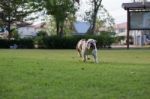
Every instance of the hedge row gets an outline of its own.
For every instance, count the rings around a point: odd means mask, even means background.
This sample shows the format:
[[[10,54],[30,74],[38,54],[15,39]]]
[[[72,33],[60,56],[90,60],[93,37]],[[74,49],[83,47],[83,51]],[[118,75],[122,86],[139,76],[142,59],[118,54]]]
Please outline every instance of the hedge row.
[[[36,41],[36,44],[38,44],[39,48],[54,49],[74,49],[76,46],[77,42],[81,39],[87,39],[92,38],[96,40],[97,40],[97,45],[99,49],[101,47],[102,48],[106,47],[105,48],[107,47],[108,49],[113,42],[113,38],[110,36],[102,35],[104,36],[100,35],[102,36],[75,36],[65,37],[61,38],[56,36],[42,37],[44,38],[39,39],[39,41]],[[35,43],[35,39],[22,39],[18,40],[0,40],[0,48],[10,48],[11,45],[12,47],[15,43],[18,47],[19,48],[34,48]]]
[[[10,48],[12,46],[17,45],[17,48],[25,48],[29,49],[34,48],[34,44],[33,39],[26,39],[12,40],[5,40],[1,39],[0,42],[0,48]]]
[[[92,38],[96,40],[97,42],[97,47],[100,48],[110,48],[110,47],[113,42],[114,41],[112,37],[108,36],[75,36],[65,37],[61,38],[56,36],[50,36],[52,37],[47,37],[43,39],[44,47],[50,49],[74,49],[76,46],[77,42],[81,39],[86,39],[86,40],[90,38]]]

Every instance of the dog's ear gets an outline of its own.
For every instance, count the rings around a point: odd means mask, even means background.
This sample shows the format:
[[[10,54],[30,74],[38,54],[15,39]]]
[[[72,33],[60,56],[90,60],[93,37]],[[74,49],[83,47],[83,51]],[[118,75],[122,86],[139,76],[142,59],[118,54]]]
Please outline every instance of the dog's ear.
[[[93,40],[95,41],[96,44],[97,42],[97,40]]]

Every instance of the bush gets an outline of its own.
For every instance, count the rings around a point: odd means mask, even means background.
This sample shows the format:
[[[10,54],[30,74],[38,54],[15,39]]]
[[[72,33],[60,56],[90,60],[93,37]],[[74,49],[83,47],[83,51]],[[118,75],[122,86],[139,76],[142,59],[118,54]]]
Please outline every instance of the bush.
[[[48,37],[47,33],[44,31],[40,31],[36,34],[38,35],[34,38],[34,44],[39,46],[37,47],[39,48],[45,48],[44,39],[44,38]]]
[[[25,38],[27,39],[21,39],[17,40],[17,43],[15,44],[17,44],[19,48],[27,48],[31,49],[34,48],[34,43],[33,39],[29,38]]]
[[[7,40],[1,39],[0,42],[0,48],[9,48],[10,44],[9,40]]]
[[[32,39],[21,39],[17,40],[0,40],[0,48],[10,48],[11,45],[12,47],[15,43],[18,47],[19,48],[34,48],[34,44]]]
[[[83,36],[70,36],[64,37],[60,38],[62,37],[52,36],[44,38],[44,43],[46,48],[55,49],[74,49],[76,46],[77,42],[81,39],[86,39],[86,40],[90,38],[92,38],[96,40],[97,40],[97,44],[98,48],[110,48],[110,47],[113,42],[113,38],[109,36],[104,35],[96,36],[92,36],[87,35]]]
[[[64,37],[52,36],[48,36],[42,33],[35,38],[33,39],[29,38],[31,39],[27,39],[11,40],[0,40],[0,48],[8,48],[13,45],[16,44],[18,45],[18,48],[34,48],[34,45],[36,41],[40,46],[39,48],[56,49],[75,49],[76,47],[77,42],[81,39],[86,39],[86,40],[90,38],[92,38],[96,40],[97,40],[97,47],[100,48],[110,48],[111,44],[114,42],[114,38],[108,33],[102,32],[104,33],[102,33],[98,36],[87,35],[81,36],[68,36]]]
[[[17,29],[13,28],[12,30],[11,28],[11,32],[12,38],[17,39],[21,38],[20,37],[19,33],[18,33]]]

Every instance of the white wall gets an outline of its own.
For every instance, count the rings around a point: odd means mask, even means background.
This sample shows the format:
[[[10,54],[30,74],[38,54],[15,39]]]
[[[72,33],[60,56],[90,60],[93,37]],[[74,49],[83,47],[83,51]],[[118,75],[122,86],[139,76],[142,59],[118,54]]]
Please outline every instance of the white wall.
[[[37,29],[33,27],[20,27],[19,29],[18,27],[18,32],[21,38],[29,37],[32,36],[30,37],[35,36],[36,36],[36,35],[39,30],[40,29]]]

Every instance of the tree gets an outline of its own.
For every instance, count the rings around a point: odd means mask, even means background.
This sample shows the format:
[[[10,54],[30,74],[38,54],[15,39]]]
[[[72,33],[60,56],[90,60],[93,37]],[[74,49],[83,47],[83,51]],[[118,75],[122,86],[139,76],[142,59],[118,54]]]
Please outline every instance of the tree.
[[[91,25],[91,26],[88,32],[89,34],[93,34],[97,33],[101,31],[108,31],[113,32],[114,28],[113,30],[114,24],[115,24],[114,19],[104,7],[105,6],[101,5],[96,15],[95,14],[95,19],[93,19],[93,10],[91,7],[90,9],[86,11],[86,16],[84,17],[84,21],[87,21],[91,23],[92,24],[93,24],[95,25]]]
[[[86,17],[83,19],[89,21],[91,24],[91,26],[88,32],[88,33],[93,35],[94,34],[97,32],[102,31],[98,28],[105,29],[105,31],[111,31],[112,33],[114,24],[114,19],[112,17],[108,12],[103,6],[102,4],[102,0],[90,0],[89,4],[90,4],[91,7],[89,11],[86,12]]]
[[[76,19],[76,16],[74,15],[69,15],[66,20],[64,24],[65,25],[64,29],[65,35],[69,35],[74,32],[74,25],[73,25]]]
[[[105,29],[105,31],[114,32],[114,23],[115,25],[114,19],[104,7],[102,6],[99,12],[98,11],[97,19],[101,22],[99,23],[103,23],[102,24]]]
[[[57,35],[61,37],[64,35],[64,23],[68,16],[68,15],[73,14],[75,14],[76,9],[74,5],[74,0],[73,1],[71,0],[43,0],[44,2],[44,7],[45,7],[47,11],[47,15],[48,14],[53,16],[55,20],[56,26]]]
[[[2,18],[3,22],[7,27],[7,29],[9,33],[9,38],[11,38],[11,24],[15,23],[16,22],[23,21],[23,18],[27,16],[28,15],[33,12],[41,10],[40,9],[39,4],[35,3],[34,0],[2,0],[0,3],[0,7],[2,10]]]
[[[92,34],[94,34],[95,30],[95,28],[97,17],[98,12],[101,6],[102,0],[91,0],[92,8],[92,13],[91,17],[92,21],[91,19],[91,24],[90,31],[88,31]]]

